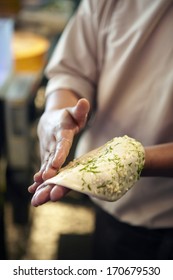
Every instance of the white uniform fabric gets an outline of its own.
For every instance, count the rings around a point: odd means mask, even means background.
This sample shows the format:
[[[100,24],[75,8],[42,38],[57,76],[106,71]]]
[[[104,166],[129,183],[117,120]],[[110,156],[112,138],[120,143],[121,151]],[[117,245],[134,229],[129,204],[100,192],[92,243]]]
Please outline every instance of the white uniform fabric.
[[[50,79],[47,89],[47,95],[59,88],[69,88],[76,92],[82,97],[89,99],[92,104],[96,101],[97,108],[94,119],[81,138],[77,150],[77,156],[82,154],[105,143],[113,137],[127,135],[138,140],[145,146],[173,141],[173,9],[173,0],[118,0],[84,0],[80,5],[76,15],[71,19],[64,32],[47,68],[47,72]],[[120,220],[131,224],[153,228],[173,227],[173,178],[141,178],[139,182],[122,198],[116,202],[106,202],[94,199],[103,209]]]

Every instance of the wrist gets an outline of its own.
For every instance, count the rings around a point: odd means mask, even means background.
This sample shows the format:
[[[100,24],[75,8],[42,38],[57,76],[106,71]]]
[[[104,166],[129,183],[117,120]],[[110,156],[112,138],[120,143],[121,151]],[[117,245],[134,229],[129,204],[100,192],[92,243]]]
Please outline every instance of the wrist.
[[[46,100],[45,111],[49,111],[61,109],[68,107],[72,107],[76,105],[79,99],[79,98],[77,95],[77,94],[70,90],[66,89],[60,89],[56,91],[55,91],[48,95]]]

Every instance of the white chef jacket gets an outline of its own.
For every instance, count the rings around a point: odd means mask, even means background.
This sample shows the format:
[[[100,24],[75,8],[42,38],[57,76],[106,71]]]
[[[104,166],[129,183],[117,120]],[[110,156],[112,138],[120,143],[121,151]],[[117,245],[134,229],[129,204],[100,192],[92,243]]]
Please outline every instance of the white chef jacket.
[[[144,146],[164,143],[173,141],[173,0],[83,0],[80,5],[78,10],[66,27],[46,70],[47,74],[50,79],[47,88],[47,95],[59,88],[68,88],[76,92],[82,97],[87,98],[91,103],[96,105],[94,117],[80,139],[77,149],[77,157],[105,143],[113,137],[127,135],[140,141]],[[101,207],[116,218],[129,224],[151,228],[173,227],[173,178],[156,178],[141,178],[129,192],[116,202],[109,202],[93,199]]]

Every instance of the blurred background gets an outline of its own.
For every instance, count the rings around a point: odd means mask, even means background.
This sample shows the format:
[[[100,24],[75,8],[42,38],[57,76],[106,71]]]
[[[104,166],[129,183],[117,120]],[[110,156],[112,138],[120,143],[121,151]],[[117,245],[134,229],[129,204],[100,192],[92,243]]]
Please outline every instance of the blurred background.
[[[1,0],[0,9],[0,259],[31,259],[35,260],[48,259],[91,259],[91,253],[92,235],[94,227],[94,211],[93,206],[87,196],[71,191],[68,196],[59,202],[47,204],[37,208],[30,206],[31,197],[27,190],[28,186],[32,183],[33,173],[37,171],[40,165],[38,141],[36,131],[38,120],[44,109],[44,94],[47,80],[44,74],[44,70],[55,46],[59,39],[66,24],[77,8],[80,1],[70,0]],[[67,162],[73,158],[76,144],[78,140],[76,138]]]

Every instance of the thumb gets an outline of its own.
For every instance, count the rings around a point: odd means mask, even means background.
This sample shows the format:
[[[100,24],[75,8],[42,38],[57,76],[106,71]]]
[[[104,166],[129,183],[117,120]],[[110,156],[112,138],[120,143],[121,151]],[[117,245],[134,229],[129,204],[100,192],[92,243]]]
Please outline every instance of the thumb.
[[[81,129],[85,126],[87,119],[90,108],[90,105],[87,99],[83,98],[81,99],[77,102],[77,103],[75,107],[71,108],[68,109],[68,110],[74,119],[77,124],[79,128],[80,129]]]

